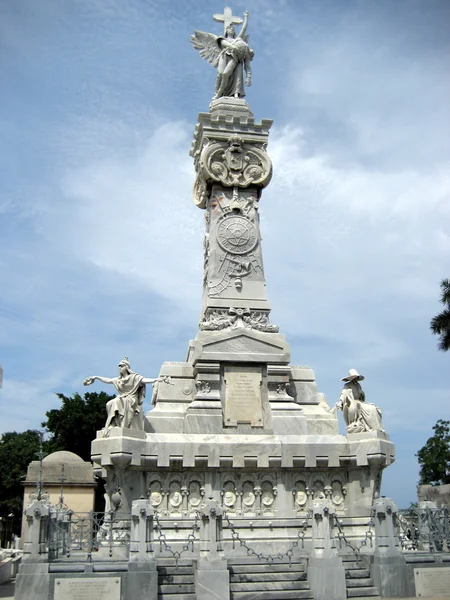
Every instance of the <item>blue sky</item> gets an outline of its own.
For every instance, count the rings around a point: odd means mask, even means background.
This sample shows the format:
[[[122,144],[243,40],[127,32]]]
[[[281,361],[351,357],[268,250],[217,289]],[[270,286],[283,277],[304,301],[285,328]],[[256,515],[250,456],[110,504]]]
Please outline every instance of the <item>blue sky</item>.
[[[0,192],[0,361],[4,369],[0,432],[39,427],[46,410],[60,406],[54,392],[85,392],[81,382],[88,374],[115,375],[117,362],[127,354],[134,369],[147,376],[156,376],[163,361],[184,361],[189,339],[196,335],[201,300],[203,214],[190,201],[194,172],[188,153],[198,112],[208,110],[216,73],[192,48],[188,39],[194,29],[221,33],[211,14],[224,10],[221,0],[157,2],[153,0],[1,0],[0,5],[0,76],[2,84],[0,167],[3,176]],[[240,0],[232,3],[234,13],[250,12],[250,45],[255,51],[253,82],[247,97],[256,118],[275,119],[268,150],[274,162],[274,178],[260,201],[264,259],[273,319],[291,343],[292,363],[313,366],[320,389],[333,405],[339,396],[340,380],[352,366],[364,374],[367,399],[382,407],[385,426],[397,448],[397,462],[385,472],[383,491],[404,507],[414,500],[418,469],[414,455],[430,435],[437,418],[450,418],[450,356],[438,352],[428,322],[439,310],[439,281],[450,274],[450,140],[448,59],[450,4],[444,0],[349,1],[339,0]]]

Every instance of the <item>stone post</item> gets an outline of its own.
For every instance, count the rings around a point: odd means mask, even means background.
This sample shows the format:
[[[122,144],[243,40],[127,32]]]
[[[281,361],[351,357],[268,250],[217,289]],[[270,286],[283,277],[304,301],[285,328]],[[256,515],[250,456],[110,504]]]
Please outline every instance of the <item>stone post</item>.
[[[48,562],[48,531],[49,509],[48,505],[42,501],[36,501],[25,510],[25,515],[27,526],[24,537],[23,560],[29,560],[35,562]]]
[[[313,549],[309,558],[308,571],[308,578],[315,600],[345,600],[347,596],[345,578],[345,571],[341,559],[338,555],[332,538],[333,521],[336,509],[328,499],[318,499],[313,502],[313,516],[312,529]]]
[[[371,570],[372,577],[382,597],[403,597],[408,596],[407,573],[405,560],[401,551],[396,529],[396,520],[397,508],[394,502],[388,498],[378,498],[373,505],[373,510],[375,526],[375,548]]]
[[[31,597],[40,598],[48,598],[49,594],[50,578],[48,560],[48,532],[49,508],[47,504],[42,501],[36,501],[25,510],[26,527],[24,534],[23,560],[20,566],[16,581],[15,594],[15,600],[27,600]]]
[[[200,512],[201,517],[200,522],[200,558],[197,562],[195,574],[195,592],[197,600],[229,600],[230,595],[229,584],[229,573],[227,567],[227,561],[223,558],[223,554],[221,546],[222,532],[222,522],[223,510],[219,503],[211,497],[202,506]]]
[[[154,510],[149,500],[144,498],[132,502],[131,517],[131,522],[130,553],[128,566],[127,589],[127,598],[137,598],[142,597],[151,600],[157,600],[158,594],[157,584],[158,578],[157,574],[156,561],[154,555],[152,543]]]
[[[436,550],[434,542],[431,535],[429,524],[430,518],[432,511],[437,509],[436,503],[432,501],[421,501],[418,508],[419,518],[419,532],[418,549],[427,552],[435,552]]]

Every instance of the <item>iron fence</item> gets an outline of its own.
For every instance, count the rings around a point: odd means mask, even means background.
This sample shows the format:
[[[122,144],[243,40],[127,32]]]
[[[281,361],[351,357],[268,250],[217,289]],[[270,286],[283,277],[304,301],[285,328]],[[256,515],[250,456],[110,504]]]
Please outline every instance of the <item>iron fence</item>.
[[[112,511],[106,513],[102,512],[76,513],[64,510],[51,510],[48,523],[48,540],[49,560],[55,560],[66,558],[77,558],[86,555],[88,560],[92,560],[94,553],[104,549],[108,556],[112,557],[115,549],[124,547],[128,548],[130,539],[130,519],[117,518]]]

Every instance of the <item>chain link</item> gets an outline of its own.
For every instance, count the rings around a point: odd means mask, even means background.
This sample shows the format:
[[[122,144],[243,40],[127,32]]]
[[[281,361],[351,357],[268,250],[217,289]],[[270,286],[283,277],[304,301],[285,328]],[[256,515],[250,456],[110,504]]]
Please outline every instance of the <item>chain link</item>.
[[[374,526],[373,514],[374,514],[372,509],[370,521],[367,523],[368,529],[365,533],[364,539],[358,545],[354,545],[349,541],[344,532],[342,526],[342,520],[341,522],[335,514],[334,517],[335,524],[338,529],[338,536],[341,548],[343,541],[355,554],[357,560],[358,562],[360,558],[361,548],[367,545],[370,540],[370,545],[372,546],[373,533],[372,529]]]
[[[189,551],[194,552],[194,542],[199,540],[195,535],[199,528],[198,521],[200,517],[199,511],[195,511],[195,518],[192,527],[192,532],[188,534],[186,541],[181,550],[173,550],[172,545],[167,542],[167,538],[164,532],[157,512],[155,510],[154,517],[155,524],[153,528],[158,533],[157,538],[160,544],[160,551],[166,551],[175,559],[176,569],[178,569],[178,561],[183,553]]]
[[[297,533],[297,538],[291,542],[290,548],[283,553],[265,555],[257,552],[252,548],[248,544],[240,535],[226,512],[224,512],[223,516],[227,523],[231,531],[232,542],[233,544],[233,549],[235,549],[236,542],[246,550],[248,556],[254,556],[259,560],[264,560],[270,564],[271,564],[277,559],[281,560],[286,557],[289,562],[290,567],[291,565],[291,561],[294,554],[294,549],[298,547],[301,543],[302,549],[304,546],[304,539],[308,526],[308,519],[312,516],[312,511],[308,511],[307,518],[302,523]]]

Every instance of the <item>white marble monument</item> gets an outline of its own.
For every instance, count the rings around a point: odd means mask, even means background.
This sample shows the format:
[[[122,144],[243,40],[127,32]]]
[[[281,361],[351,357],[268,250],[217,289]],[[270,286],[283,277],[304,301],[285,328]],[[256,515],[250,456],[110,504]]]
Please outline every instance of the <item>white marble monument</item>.
[[[263,263],[259,213],[262,193],[272,178],[272,163],[267,150],[272,120],[256,121],[244,97],[242,75],[252,56],[246,34],[248,13],[243,20],[226,11],[214,19],[224,22],[225,36],[195,32],[191,42],[219,71],[215,94],[208,111],[199,114],[191,150],[196,172],[193,201],[205,215],[203,298],[199,331],[189,345],[185,362],[164,362],[154,396],[154,408],[141,418],[141,397],[137,391],[146,380],[132,373],[129,364],[121,363],[121,376],[110,380],[96,378],[116,386],[120,394],[109,409],[107,427],[92,444],[92,459],[105,478],[109,495],[120,493],[119,511],[129,513],[132,501],[142,496],[150,500],[156,512],[173,523],[192,519],[205,498],[213,498],[234,521],[240,521],[244,529],[257,519],[260,526],[250,534],[255,548],[263,548],[268,539],[281,552],[294,536],[298,519],[307,517],[317,499],[327,498],[334,511],[352,525],[348,533],[358,535],[366,527],[373,501],[379,496],[382,470],[394,461],[394,447],[382,427],[377,406],[365,403],[357,382],[361,377],[352,369],[339,403],[346,419],[348,436],[339,434],[336,410],[331,409],[318,389],[312,367],[290,365],[290,349],[286,338],[271,321]],[[121,377],[138,379],[136,390],[122,392],[118,384]],[[224,527],[223,547],[226,557],[232,551],[229,531]],[[182,534],[173,527],[173,538],[182,540]],[[233,27],[242,23],[242,29],[237,38]]]

